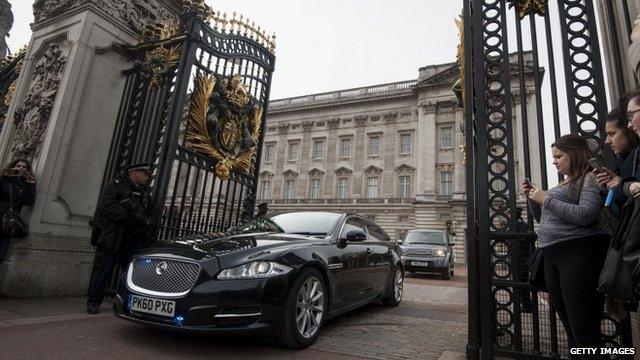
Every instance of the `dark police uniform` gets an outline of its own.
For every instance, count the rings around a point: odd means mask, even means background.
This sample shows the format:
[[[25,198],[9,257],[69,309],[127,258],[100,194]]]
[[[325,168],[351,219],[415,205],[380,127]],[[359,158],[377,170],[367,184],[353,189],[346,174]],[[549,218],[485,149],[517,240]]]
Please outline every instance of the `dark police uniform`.
[[[128,175],[128,171],[140,169],[147,170],[139,165],[137,169],[130,165],[127,172],[118,175],[103,188],[101,196],[92,225],[92,231],[91,244],[97,247],[91,279],[88,290],[87,309],[88,313],[97,313],[105,295],[104,290],[113,272],[115,266],[119,263],[123,271],[130,257],[137,251],[152,242],[152,231],[153,221],[150,191],[148,186],[133,184]]]

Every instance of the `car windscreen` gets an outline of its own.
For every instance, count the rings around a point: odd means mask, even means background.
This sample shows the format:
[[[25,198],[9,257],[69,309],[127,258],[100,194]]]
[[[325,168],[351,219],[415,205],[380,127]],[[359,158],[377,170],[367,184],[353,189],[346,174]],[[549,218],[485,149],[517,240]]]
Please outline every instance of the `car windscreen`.
[[[413,231],[408,233],[405,240],[404,244],[426,244],[445,245],[445,241],[444,234],[440,232],[427,232]]]
[[[266,217],[259,218],[246,223],[239,227],[241,232],[273,232],[319,236],[325,236],[329,234],[335,226],[341,215],[332,213],[299,212],[301,213],[291,213],[277,214]]]

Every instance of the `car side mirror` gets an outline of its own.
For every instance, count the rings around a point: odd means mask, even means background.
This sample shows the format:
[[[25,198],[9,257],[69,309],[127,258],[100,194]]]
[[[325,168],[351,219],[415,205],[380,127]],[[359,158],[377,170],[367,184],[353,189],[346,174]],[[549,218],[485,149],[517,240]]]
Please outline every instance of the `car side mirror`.
[[[367,239],[366,235],[363,231],[359,230],[351,230],[347,232],[347,236],[346,237],[348,242],[361,242],[366,240]]]
[[[400,238],[397,243],[400,244],[404,243],[403,242],[402,238],[401,240]]]

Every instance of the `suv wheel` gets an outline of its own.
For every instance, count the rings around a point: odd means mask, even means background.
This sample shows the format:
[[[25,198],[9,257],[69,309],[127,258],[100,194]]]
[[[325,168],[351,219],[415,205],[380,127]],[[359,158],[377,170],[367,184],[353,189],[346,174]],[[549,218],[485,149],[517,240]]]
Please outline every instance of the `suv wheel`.
[[[448,268],[442,271],[441,276],[442,279],[446,280],[450,280],[453,276],[454,275],[453,264],[454,263],[450,262]]]

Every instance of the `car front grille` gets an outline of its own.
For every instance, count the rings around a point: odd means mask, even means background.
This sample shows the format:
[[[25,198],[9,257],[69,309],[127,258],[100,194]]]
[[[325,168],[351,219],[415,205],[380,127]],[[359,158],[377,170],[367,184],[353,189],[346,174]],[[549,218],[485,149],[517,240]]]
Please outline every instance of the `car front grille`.
[[[411,248],[410,248],[407,248],[403,250],[403,255],[408,256],[433,256],[435,251],[434,249]]]
[[[200,273],[200,265],[196,263],[171,259],[158,258],[152,257],[142,257],[133,260],[130,265],[127,280],[128,286],[133,290],[150,295],[167,296],[182,296],[189,292],[195,283]]]

